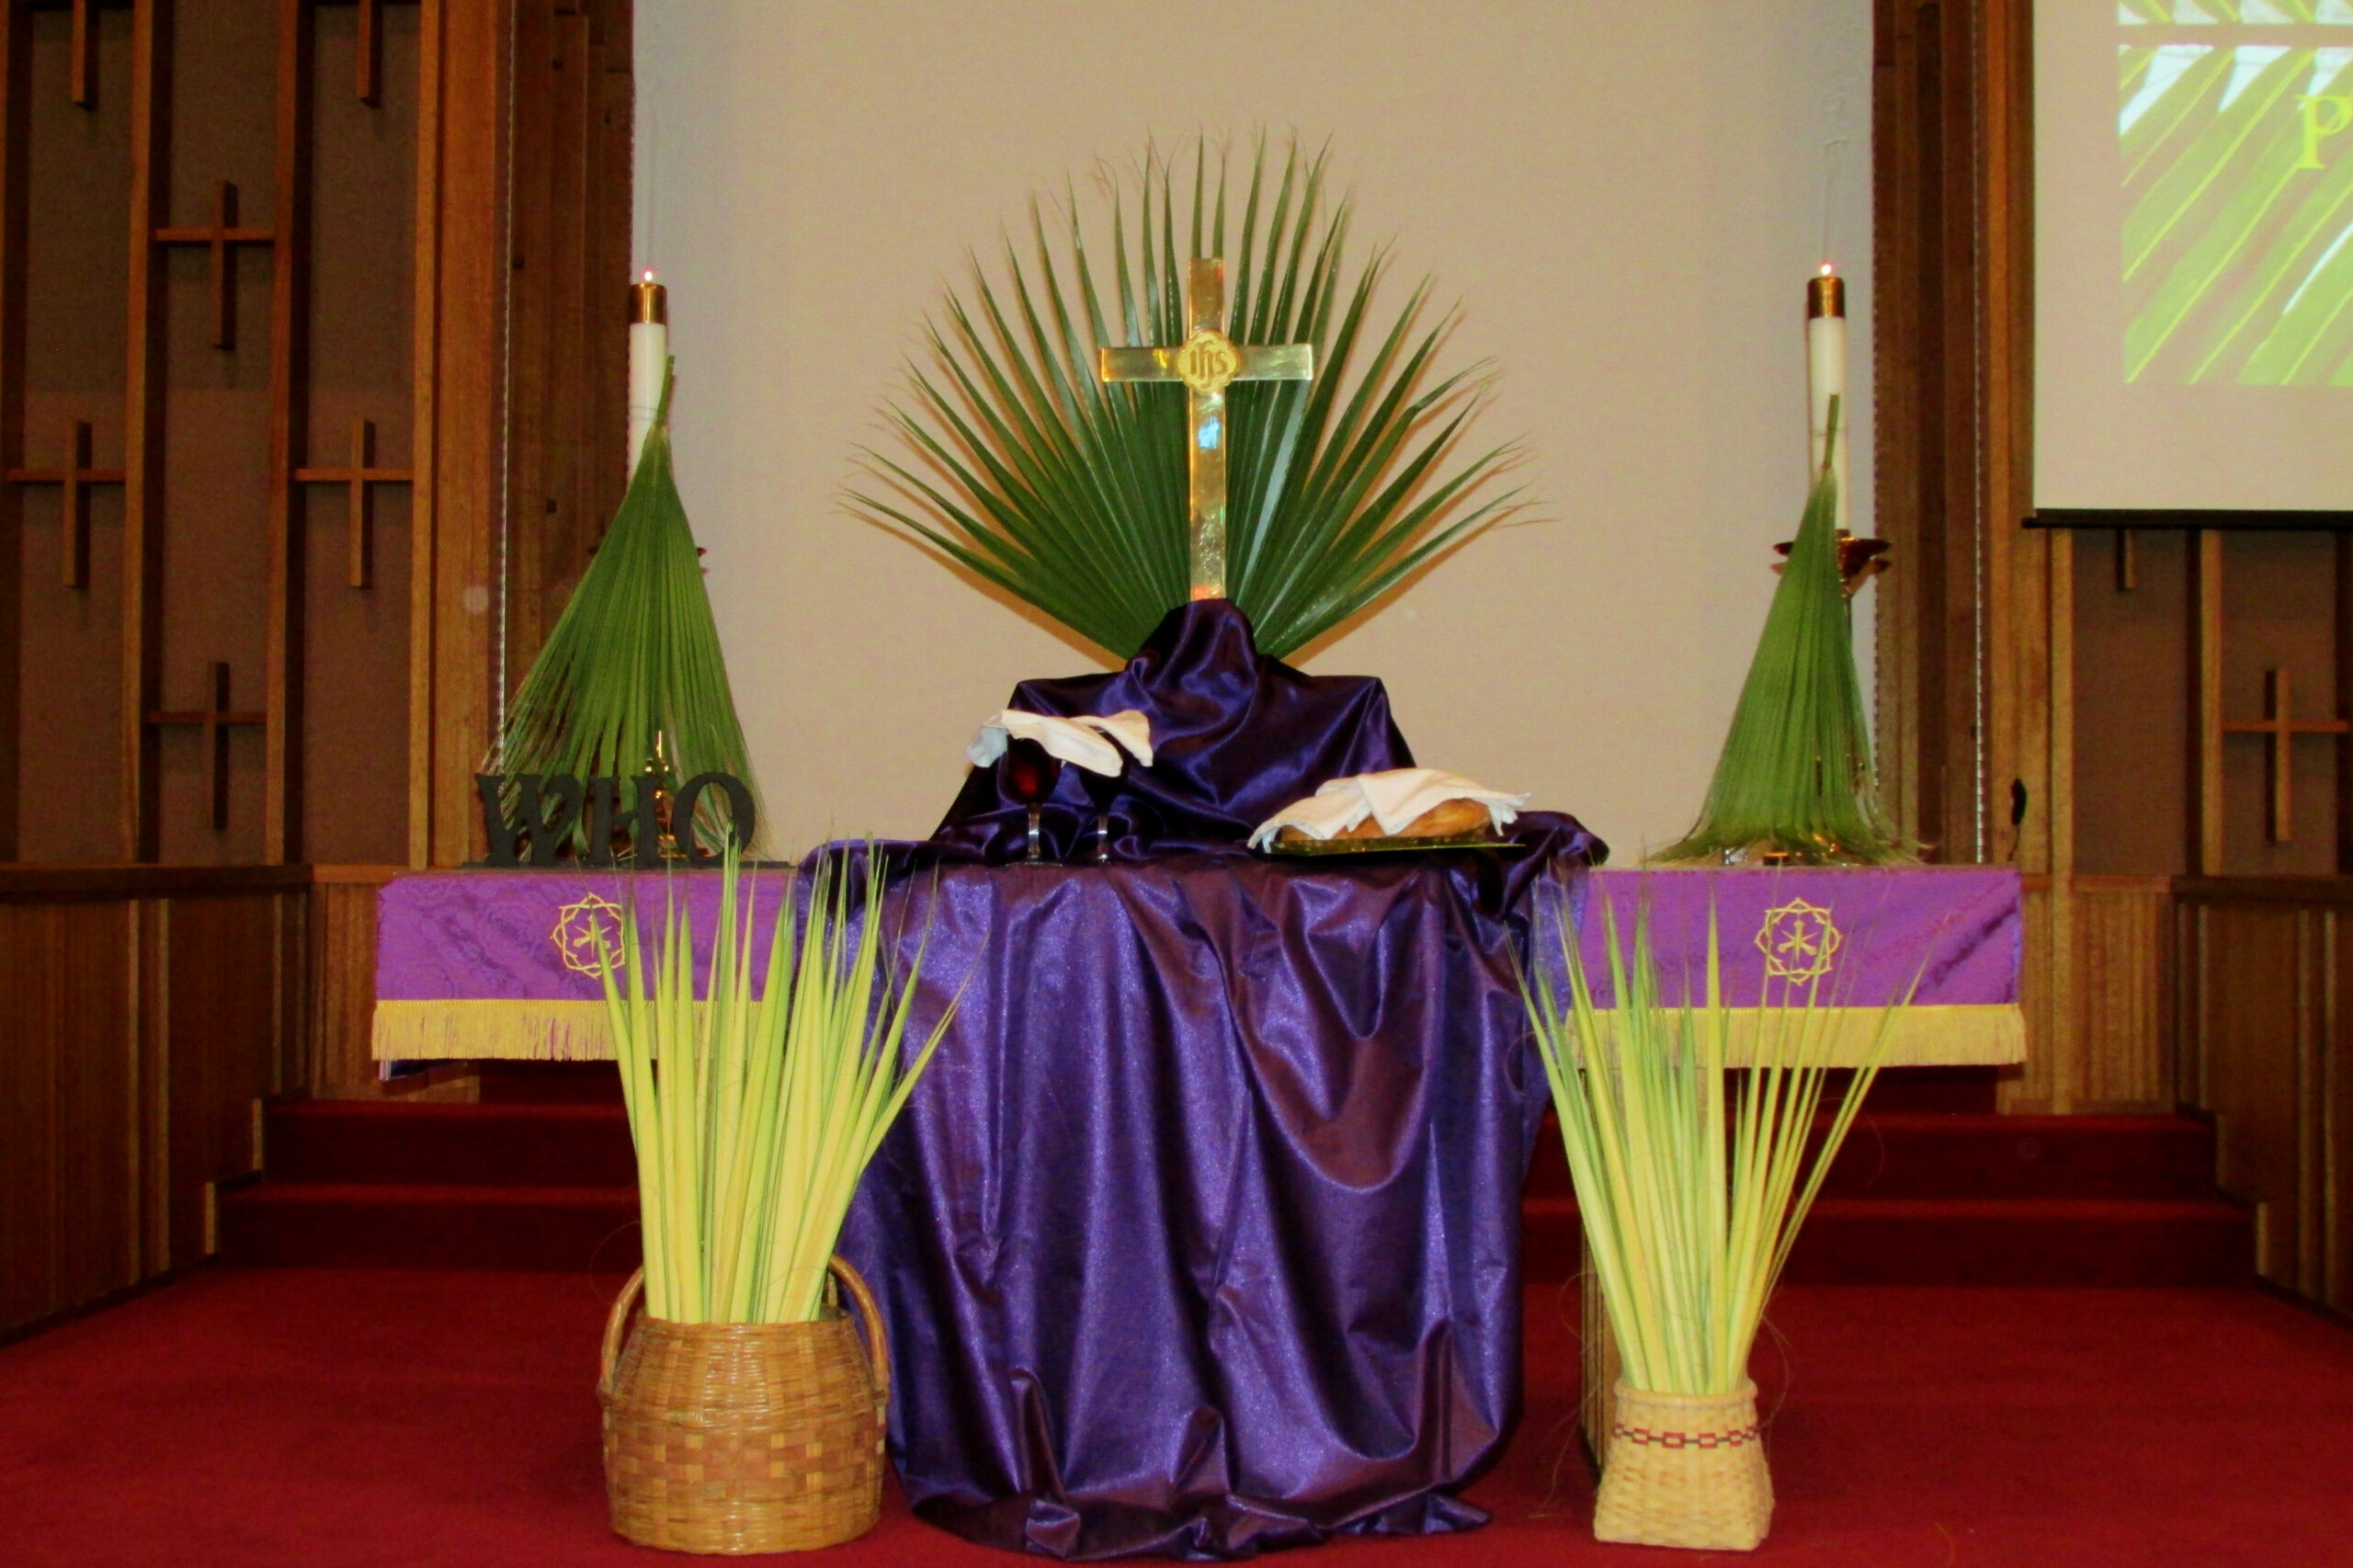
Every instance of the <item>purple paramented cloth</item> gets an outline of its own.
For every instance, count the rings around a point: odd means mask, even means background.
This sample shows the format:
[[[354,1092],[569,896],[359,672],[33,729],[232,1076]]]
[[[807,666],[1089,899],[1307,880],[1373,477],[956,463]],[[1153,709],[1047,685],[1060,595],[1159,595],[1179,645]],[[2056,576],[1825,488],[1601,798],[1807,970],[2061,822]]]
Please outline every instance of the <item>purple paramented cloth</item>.
[[[1822,1005],[1877,1007],[1908,1000],[1916,1006],[2004,1006],[2017,1003],[2023,927],[2020,875],[2013,866],[1945,868],[1618,870],[1597,873],[1592,883],[1603,897],[1587,904],[1579,932],[1579,950],[1599,1005],[1611,1006],[1608,936],[1614,919],[1622,952],[1631,955],[1638,927],[1646,923],[1665,1003],[1705,1002],[1710,925],[1717,931],[1722,1001],[1735,1007],[1812,998]],[[1557,937],[1547,950],[1555,975],[1560,971]]]
[[[1876,1006],[1900,998],[1918,976],[1915,1006],[2004,1006],[2017,1001],[2021,920],[2018,874],[2011,868],[1741,870],[1594,870],[1585,883],[1603,892],[1630,946],[1639,912],[1647,910],[1650,939],[1671,1000],[1681,1000],[1677,977],[1703,977],[1711,908],[1717,926],[1727,1003],[1752,1006],[1769,961],[1756,937],[1767,935],[1783,968],[1802,967],[1821,946],[1819,910],[1837,935],[1818,999],[1841,1006]],[[397,877],[380,894],[377,997],[387,1002],[522,1001],[602,1003],[594,971],[566,965],[560,933],[587,934],[575,911],[590,896],[621,906],[634,899],[646,937],[656,936],[668,886],[675,886],[693,918],[698,954],[707,956],[717,916],[720,878],[713,872],[632,878],[624,873],[433,871]],[[1276,877],[1350,888],[1398,860],[1269,862],[1253,858],[1225,868],[1235,876],[1256,867]],[[1525,912],[1534,919],[1537,960],[1559,976],[1558,892],[1541,881]],[[1579,945],[1601,1001],[1608,1003],[1606,921],[1597,902],[1582,922]],[[759,872],[756,972],[762,971],[782,871]],[[991,883],[990,869],[951,862],[937,868],[942,881]],[[1479,856],[1448,854],[1427,858],[1475,881]],[[1205,856],[1165,861],[1164,866],[1225,864]],[[890,846],[899,858],[924,858],[922,846]],[[1005,868],[1035,880],[1057,869]],[[1076,867],[1071,876],[1117,873]]]

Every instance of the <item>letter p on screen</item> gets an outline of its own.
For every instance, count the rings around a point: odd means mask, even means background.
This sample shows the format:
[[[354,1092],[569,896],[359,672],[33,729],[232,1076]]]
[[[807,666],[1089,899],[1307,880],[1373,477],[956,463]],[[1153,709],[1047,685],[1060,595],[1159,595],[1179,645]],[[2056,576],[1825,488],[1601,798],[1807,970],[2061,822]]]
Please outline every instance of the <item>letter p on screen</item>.
[[[2353,96],[2335,95],[2308,95],[2298,97],[2302,131],[2302,156],[2295,167],[2299,169],[2320,169],[2325,166],[2320,155],[2322,142],[2353,127]]]

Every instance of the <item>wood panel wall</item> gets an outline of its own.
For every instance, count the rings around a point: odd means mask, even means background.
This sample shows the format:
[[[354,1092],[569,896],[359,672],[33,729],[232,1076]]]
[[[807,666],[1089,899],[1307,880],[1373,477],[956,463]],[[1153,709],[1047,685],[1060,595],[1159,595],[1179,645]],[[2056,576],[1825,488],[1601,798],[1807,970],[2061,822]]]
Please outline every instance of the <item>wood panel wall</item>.
[[[2353,965],[2353,881],[2335,878],[2188,880],[2179,884],[2183,987],[2182,1073],[2186,1096],[2217,1119],[2221,1181],[2225,1188],[2257,1205],[2257,1270],[2265,1278],[2342,1312],[2353,1312],[2353,1017],[2347,1017]]]
[[[2005,1085],[2005,1108],[2016,1114],[2166,1113],[2177,1104],[2173,1044],[2176,982],[2171,881],[2164,877],[2033,876],[2027,879],[2027,921],[2022,999],[2029,1024],[2029,1057],[2021,1073]]]
[[[409,675],[408,862],[455,866],[482,853],[472,777],[487,755],[505,697],[519,682],[618,500],[625,451],[631,4],[620,0],[424,0],[417,194],[416,505]]]
[[[629,0],[131,0],[128,5],[0,0],[0,989],[21,1017],[0,1028],[0,1332],[106,1296],[205,1255],[208,1186],[253,1167],[256,1100],[270,1095],[465,1096],[462,1072],[383,1085],[368,1057],[376,889],[398,865],[451,865],[479,854],[473,780],[500,711],[619,500],[625,438],[631,15]]]
[[[257,1168],[257,1108],[263,1097],[301,1085],[309,1074],[305,996],[309,972],[302,872],[286,869],[0,869],[0,994],[10,998],[10,1021],[0,1032],[0,1333],[98,1299],[198,1261],[210,1252],[210,1187]]]
[[[116,7],[0,0],[0,862],[455,863],[472,856],[471,785],[500,712],[619,501],[624,450],[631,79],[629,0],[137,0]]]

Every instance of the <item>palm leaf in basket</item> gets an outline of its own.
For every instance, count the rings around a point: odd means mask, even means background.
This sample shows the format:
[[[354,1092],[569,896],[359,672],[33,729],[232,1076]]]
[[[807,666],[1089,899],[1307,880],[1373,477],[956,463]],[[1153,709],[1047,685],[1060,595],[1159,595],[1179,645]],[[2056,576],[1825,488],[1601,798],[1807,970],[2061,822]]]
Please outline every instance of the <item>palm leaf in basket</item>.
[[[1746,1020],[1723,994],[1714,920],[1711,919],[1704,1001],[1664,1002],[1644,918],[1638,918],[1630,954],[1609,912],[1607,960],[1614,1007],[1598,1007],[1572,930],[1562,934],[1567,999],[1541,964],[1526,996],[1573,1176],[1587,1249],[1631,1387],[1664,1394],[1722,1396],[1741,1387],[1762,1314],[1803,1221],[1884,1057],[1896,1007],[1883,1009],[1874,1039],[1810,1161],[1839,1010],[1817,1004],[1820,980],[1770,982]]]
[[[755,986],[757,881],[743,877],[734,850],[723,858],[718,926],[710,945],[704,1001],[696,1001],[693,923],[674,889],[653,949],[642,940],[634,910],[624,916],[601,972],[639,1170],[647,1312],[675,1323],[767,1324],[815,1322],[824,1301],[829,1261],[861,1176],[945,1034],[955,1010],[951,1001],[909,1061],[904,1057],[922,954],[900,969],[884,910],[884,858],[869,844],[859,870],[847,852],[820,852],[796,926],[793,879],[784,879],[761,984]]]
[[[930,367],[911,367],[908,404],[890,411],[901,454],[867,453],[872,485],[852,496],[854,509],[1017,597],[1121,659],[1134,653],[1165,613],[1189,597],[1186,395],[1179,384],[1104,384],[1097,377],[1097,347],[1176,344],[1185,337],[1182,278],[1189,256],[1222,257],[1229,276],[1229,336],[1237,344],[1313,343],[1317,371],[1312,382],[1238,382],[1228,390],[1227,588],[1267,653],[1281,658],[1331,631],[1501,516],[1514,497],[1490,488],[1511,448],[1460,458],[1457,448],[1485,394],[1479,366],[1441,374],[1437,362],[1451,313],[1426,325],[1427,279],[1389,316],[1376,304],[1387,253],[1352,264],[1346,250],[1349,201],[1328,197],[1326,155],[1290,148],[1276,169],[1262,138],[1238,203],[1229,201],[1228,165],[1199,144],[1182,200],[1171,165],[1147,147],[1131,212],[1113,185],[1108,250],[1092,245],[1068,187],[1056,245],[1042,205],[1032,201],[1028,263],[1007,235],[999,279],[975,267],[968,293],[950,292],[929,334]]]
[[[615,518],[511,704],[495,749],[493,771],[513,778],[527,775],[615,776],[641,780],[650,773],[667,792],[703,771],[733,774],[757,795],[695,542],[675,483],[669,429],[670,388],[666,378],[659,411]],[[703,845],[715,850],[729,839],[728,810],[722,791],[706,790],[699,798],[695,829]]]

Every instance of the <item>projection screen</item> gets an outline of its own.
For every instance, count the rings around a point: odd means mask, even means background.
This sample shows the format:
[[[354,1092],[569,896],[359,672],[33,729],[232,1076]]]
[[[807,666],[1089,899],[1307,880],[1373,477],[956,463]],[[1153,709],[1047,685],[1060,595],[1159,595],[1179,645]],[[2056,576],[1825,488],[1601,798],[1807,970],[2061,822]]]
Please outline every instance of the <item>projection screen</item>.
[[[2353,0],[2044,0],[2036,6],[2036,504],[2039,508],[2353,509]]]

